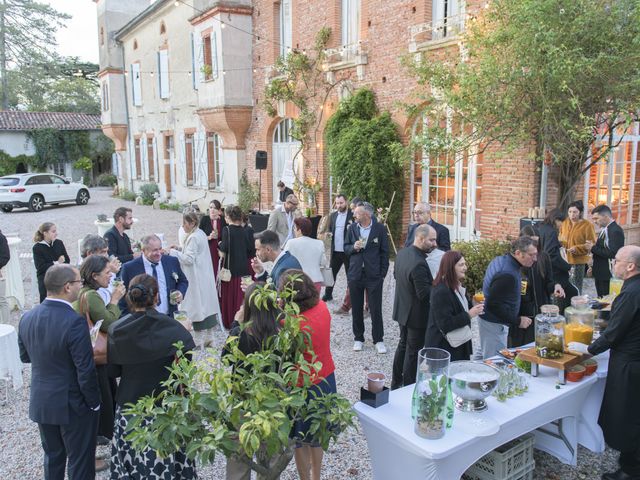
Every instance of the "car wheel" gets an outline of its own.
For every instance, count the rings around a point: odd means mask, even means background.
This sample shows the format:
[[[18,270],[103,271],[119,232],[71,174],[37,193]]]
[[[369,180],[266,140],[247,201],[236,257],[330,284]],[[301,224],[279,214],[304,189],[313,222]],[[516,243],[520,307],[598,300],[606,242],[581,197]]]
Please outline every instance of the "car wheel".
[[[29,210],[33,212],[38,212],[42,210],[44,206],[44,199],[42,195],[36,194],[30,198],[29,203]]]
[[[5,206],[1,207],[1,209],[3,212],[8,213],[12,212],[13,208],[13,206]]]
[[[89,199],[89,194],[87,190],[80,190],[77,195],[76,202],[79,205],[85,205],[88,203]]]

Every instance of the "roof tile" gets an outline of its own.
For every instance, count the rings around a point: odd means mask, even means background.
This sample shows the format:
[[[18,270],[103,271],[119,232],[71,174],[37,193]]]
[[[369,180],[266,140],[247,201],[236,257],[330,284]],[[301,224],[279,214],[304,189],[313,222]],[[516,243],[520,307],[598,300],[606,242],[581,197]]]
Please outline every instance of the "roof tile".
[[[0,130],[16,130],[20,131],[47,128],[51,128],[61,130],[89,130],[100,129],[101,122],[100,115],[65,112],[35,112],[13,111],[0,111]]]

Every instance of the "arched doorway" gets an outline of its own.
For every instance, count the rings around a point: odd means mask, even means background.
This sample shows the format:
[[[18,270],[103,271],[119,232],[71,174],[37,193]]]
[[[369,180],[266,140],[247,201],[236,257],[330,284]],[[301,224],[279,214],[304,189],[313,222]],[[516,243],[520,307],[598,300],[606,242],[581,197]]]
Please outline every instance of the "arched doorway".
[[[298,166],[301,153],[299,153],[294,166],[294,158],[301,147],[301,143],[292,137],[291,133],[294,123],[293,119],[285,118],[276,126],[273,136],[272,153],[273,163],[272,167],[273,195],[274,203],[279,201],[279,191],[277,187],[278,181],[282,180],[287,186],[292,187],[295,179],[294,172],[298,172]]]

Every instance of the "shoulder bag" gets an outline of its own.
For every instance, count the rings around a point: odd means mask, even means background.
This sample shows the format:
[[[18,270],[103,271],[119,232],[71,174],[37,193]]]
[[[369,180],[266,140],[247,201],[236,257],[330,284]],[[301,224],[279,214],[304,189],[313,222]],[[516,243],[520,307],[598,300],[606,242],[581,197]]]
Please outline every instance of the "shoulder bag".
[[[103,365],[107,364],[107,334],[99,330],[94,346],[93,344],[93,357],[96,365]],[[86,318],[89,329],[93,328],[94,324],[90,317],[87,299],[87,291],[85,291],[80,298],[79,303],[80,313],[83,313]]]
[[[227,282],[231,281],[232,274],[229,268],[228,269],[229,264],[229,260],[231,248],[231,244],[230,231],[228,226],[224,228],[227,230],[228,248],[228,252],[225,252],[224,259],[223,263],[221,258],[219,262],[218,278],[220,281]],[[226,263],[226,267],[224,266]]]
[[[333,273],[331,267],[327,266],[323,266],[321,267],[321,271],[323,278],[323,283],[325,287],[333,287],[334,285],[334,280]]]
[[[472,331],[469,325],[464,326],[456,329],[444,334],[445,338],[452,348],[456,348],[471,340],[472,338]],[[456,290],[455,294],[458,300],[464,309],[468,311],[464,303],[466,300],[461,292],[457,291]]]

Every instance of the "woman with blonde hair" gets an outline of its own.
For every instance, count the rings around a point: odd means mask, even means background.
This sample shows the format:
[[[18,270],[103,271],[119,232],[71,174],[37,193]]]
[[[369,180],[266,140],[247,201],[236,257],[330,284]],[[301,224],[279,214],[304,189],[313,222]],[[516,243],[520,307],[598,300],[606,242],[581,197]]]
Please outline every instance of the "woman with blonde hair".
[[[44,285],[44,277],[48,269],[55,264],[60,263],[65,263],[69,264],[70,260],[63,242],[57,238],[57,228],[55,224],[50,222],[45,222],[39,226],[38,230],[34,233],[33,257],[35,266],[39,292],[40,302],[43,302],[47,295],[46,289]]]
[[[196,212],[188,212],[183,215],[182,226],[186,234],[183,249],[172,246],[169,254],[177,258],[189,284],[185,297],[180,308],[184,309],[193,325],[196,337],[196,343],[200,346],[209,346],[212,341],[212,330],[221,319],[221,313],[216,286],[216,280],[211,264],[211,258],[207,236],[198,226],[199,222]]]

